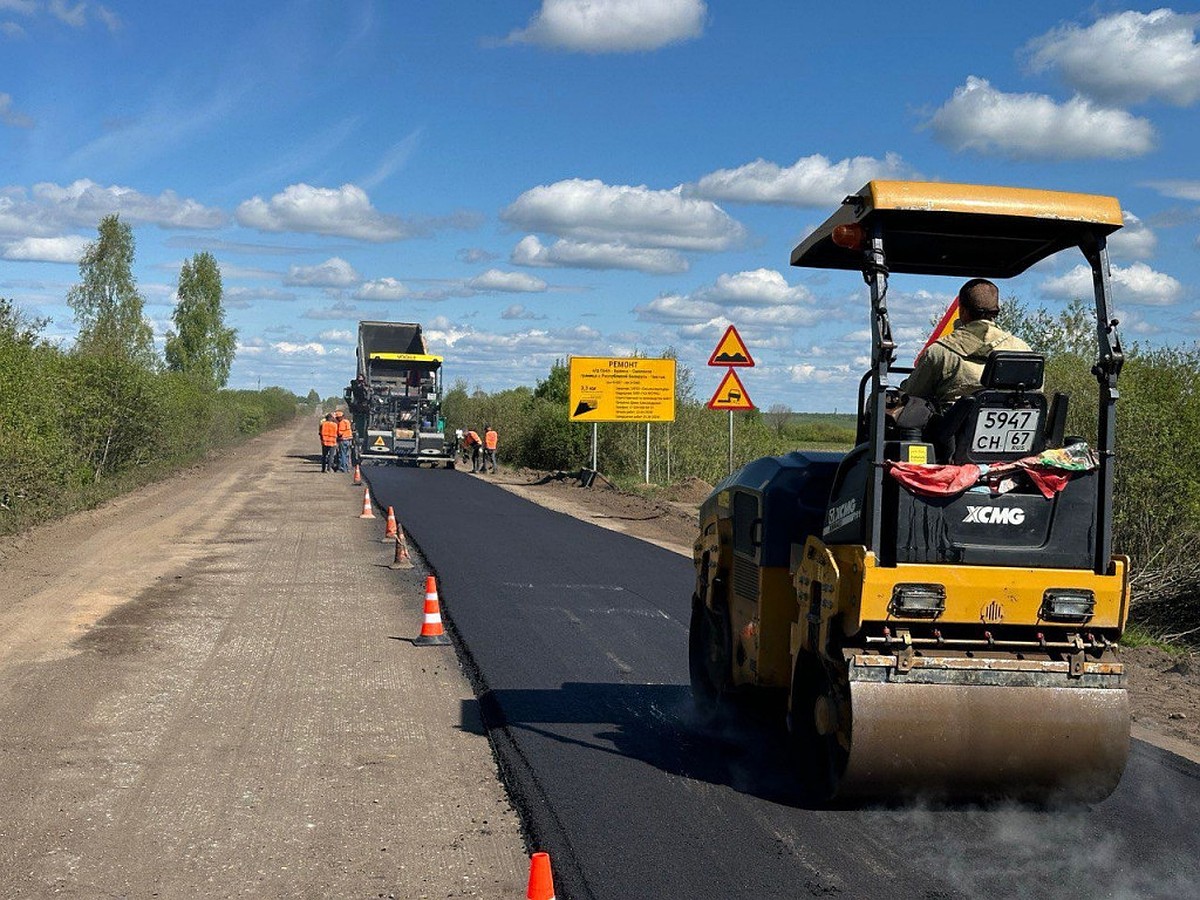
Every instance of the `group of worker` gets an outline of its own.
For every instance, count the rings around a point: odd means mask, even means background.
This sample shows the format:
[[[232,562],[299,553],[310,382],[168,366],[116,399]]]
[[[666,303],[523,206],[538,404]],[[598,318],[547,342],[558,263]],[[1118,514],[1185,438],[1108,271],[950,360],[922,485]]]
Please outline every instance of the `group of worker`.
[[[322,450],[321,457],[321,472],[350,471],[354,433],[350,420],[340,409],[324,416],[319,425],[319,432]],[[490,425],[486,425],[483,438],[475,431],[470,429],[457,431],[459,445],[465,455],[469,455],[472,463],[472,472],[477,473],[497,473],[498,432]]]
[[[469,455],[471,460],[473,473],[488,473],[489,464],[492,475],[497,472],[497,461],[498,433],[491,425],[487,425],[482,440],[476,431],[469,429],[460,432],[460,445],[465,455]]]
[[[353,440],[353,428],[350,421],[340,409],[326,415],[319,425],[319,432],[322,450],[321,463],[321,472],[349,472],[351,464],[351,452]]]

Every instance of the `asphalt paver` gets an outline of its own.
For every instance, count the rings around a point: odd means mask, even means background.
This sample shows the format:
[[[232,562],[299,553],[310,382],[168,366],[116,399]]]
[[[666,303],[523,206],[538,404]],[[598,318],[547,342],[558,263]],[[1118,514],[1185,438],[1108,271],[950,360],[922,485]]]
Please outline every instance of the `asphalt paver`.
[[[1200,803],[1200,766],[1136,741],[1128,768],[1116,794],[1096,807],[1037,808],[1013,805],[974,807],[897,806],[825,809],[806,807],[790,770],[781,734],[765,724],[745,723],[726,731],[705,730],[694,720],[687,683],[686,636],[693,576],[689,560],[652,545],[540,507],[464,472],[380,467],[367,473],[380,502],[395,506],[407,530],[440,578],[444,609],[474,675],[477,699],[462,706],[464,723],[482,713],[513,799],[536,846],[551,852],[560,899],[866,897],[1174,897],[1190,895],[1200,883],[1200,831],[1193,824]]]

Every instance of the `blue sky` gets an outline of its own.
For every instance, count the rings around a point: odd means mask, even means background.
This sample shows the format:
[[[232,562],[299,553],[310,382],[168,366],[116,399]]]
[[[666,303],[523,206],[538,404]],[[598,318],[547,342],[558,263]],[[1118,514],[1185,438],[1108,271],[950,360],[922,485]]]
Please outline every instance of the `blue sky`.
[[[1128,224],[1112,241],[1115,298],[1127,340],[1191,344],[1200,329],[1200,173],[1197,169],[1200,16],[1194,8],[1103,3],[1011,2],[805,4],[780,0],[457,0],[453,2],[145,2],[73,0],[0,0],[0,294],[53,321],[47,334],[69,342],[75,331],[65,295],[78,276],[76,261],[102,215],[117,212],[136,229],[138,281],[159,339],[169,326],[179,266],[195,252],[208,249],[222,265],[229,322],[240,332],[231,384],[338,393],[354,372],[354,331],[360,318],[422,322],[448,377],[490,390],[537,382],[555,359],[676,349],[706,395],[720,380],[704,363],[729,322],[737,325],[759,365],[742,379],[756,404],[806,410],[846,409],[866,361],[867,303],[858,275],[789,269],[788,253],[802,236],[872,177],[908,177],[1113,194],[1121,200]],[[915,350],[958,286],[947,280],[896,276],[891,300],[903,356]],[[1002,293],[1053,306],[1087,290],[1078,255],[1063,255],[1002,286]]]

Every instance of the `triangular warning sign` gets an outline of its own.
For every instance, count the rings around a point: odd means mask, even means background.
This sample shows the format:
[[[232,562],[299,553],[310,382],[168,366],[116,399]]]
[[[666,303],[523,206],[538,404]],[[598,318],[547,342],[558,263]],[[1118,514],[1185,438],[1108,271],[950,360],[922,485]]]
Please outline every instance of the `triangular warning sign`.
[[[377,436],[372,446],[384,446],[385,442],[383,436]]]
[[[721,383],[707,405],[711,410],[751,410],[755,408],[739,378],[733,369],[728,369],[726,374]]]
[[[734,367],[753,367],[755,364],[746,346],[735,327],[730,325],[717,345],[707,364],[711,366]]]

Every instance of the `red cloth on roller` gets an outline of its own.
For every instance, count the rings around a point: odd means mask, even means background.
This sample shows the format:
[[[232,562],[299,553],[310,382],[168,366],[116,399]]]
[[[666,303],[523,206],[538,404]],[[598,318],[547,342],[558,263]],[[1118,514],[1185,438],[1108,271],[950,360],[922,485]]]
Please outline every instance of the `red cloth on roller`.
[[[895,479],[915,493],[925,496],[944,496],[962,493],[978,481],[981,471],[979,466],[973,464],[957,465],[935,465],[899,462],[888,462],[888,470]]]
[[[1039,466],[1027,465],[1022,467],[1045,498],[1050,499],[1063,490],[1071,478],[1071,472],[1054,470]]]

